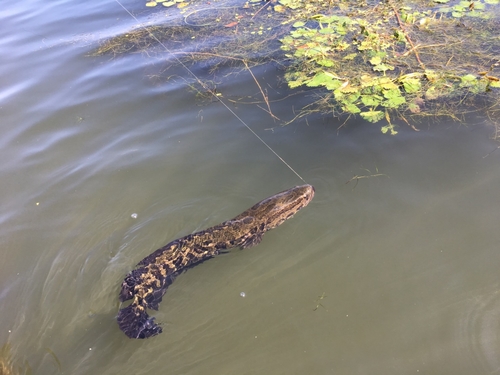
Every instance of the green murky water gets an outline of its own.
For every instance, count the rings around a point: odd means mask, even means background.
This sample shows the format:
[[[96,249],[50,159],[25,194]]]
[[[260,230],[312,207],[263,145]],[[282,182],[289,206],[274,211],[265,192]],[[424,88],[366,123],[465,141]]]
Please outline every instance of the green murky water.
[[[0,101],[2,135],[0,139],[0,224],[0,344],[9,343],[12,360],[36,374],[341,374],[490,374],[500,371],[500,282],[498,274],[500,233],[500,153],[488,130],[471,121],[468,127],[443,122],[415,133],[402,125],[397,137],[383,136],[377,126],[353,123],[338,132],[336,119],[313,119],[280,129],[265,112],[254,106],[231,105],[238,115],[316,190],[316,199],[293,219],[266,235],[258,247],[221,256],[188,271],[173,283],[155,316],[163,324],[164,334],[146,341],[129,340],[117,327],[118,291],[124,275],[143,257],[173,239],[233,217],[262,198],[303,182],[219,103],[197,102],[181,81],[159,83],[149,78],[162,69],[162,56],[129,55],[118,59],[86,57],[100,38],[134,23],[115,2],[70,3],[65,0],[47,5],[34,1],[12,5],[0,15],[5,31],[0,41],[4,53]],[[256,93],[251,78],[243,74],[217,88],[226,98]],[[273,86],[280,72],[270,65],[253,71],[262,84]],[[288,114],[298,100],[293,98],[273,105],[276,115]],[[345,183],[353,177],[378,173],[385,175]]]

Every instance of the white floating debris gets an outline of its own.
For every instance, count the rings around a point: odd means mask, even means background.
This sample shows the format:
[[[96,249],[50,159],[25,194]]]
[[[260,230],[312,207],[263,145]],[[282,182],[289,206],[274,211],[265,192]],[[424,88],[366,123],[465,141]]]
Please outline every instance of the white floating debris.
[[[132,215],[131,213],[131,217],[134,219],[137,219],[138,215],[137,213],[133,213]]]
[[[246,297],[246,293],[245,292],[241,292],[240,295],[242,297]]]

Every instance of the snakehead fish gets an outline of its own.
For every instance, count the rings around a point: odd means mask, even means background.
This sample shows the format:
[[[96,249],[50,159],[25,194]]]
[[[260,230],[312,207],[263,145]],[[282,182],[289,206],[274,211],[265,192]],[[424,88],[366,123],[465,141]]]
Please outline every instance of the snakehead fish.
[[[257,245],[262,239],[264,233],[280,225],[309,203],[314,197],[314,187],[310,185],[303,185],[294,187],[267,198],[256,204],[236,217],[220,224],[175,240],[162,247],[140,261],[135,268],[127,275],[122,283],[119,297],[122,302],[132,299],[131,304],[119,310],[117,320],[120,328],[128,337],[142,339],[151,337],[162,333],[162,328],[147,313],[147,309],[157,310],[167,288],[173,281],[176,276],[195,264],[211,258],[227,249],[238,247],[244,249]]]

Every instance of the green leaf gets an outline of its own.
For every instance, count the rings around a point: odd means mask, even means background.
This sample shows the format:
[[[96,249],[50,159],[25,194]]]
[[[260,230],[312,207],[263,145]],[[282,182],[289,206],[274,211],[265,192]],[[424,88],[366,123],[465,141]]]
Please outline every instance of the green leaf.
[[[395,130],[393,125],[391,124],[381,127],[381,130],[383,134],[386,134],[389,130],[391,135],[396,135],[398,132]]]
[[[320,65],[326,67],[331,67],[335,65],[334,61],[327,59],[320,59],[316,61],[318,65]]]
[[[418,92],[421,88],[421,83],[419,79],[415,78],[407,78],[403,80],[403,86],[407,94],[408,93],[413,93]]]
[[[341,103],[349,102],[347,98],[348,94],[346,94],[339,89],[336,89],[333,91],[335,100],[336,100]]]
[[[350,103],[346,104],[345,104],[343,108],[346,112],[354,114],[359,113],[362,111],[354,104]]]
[[[335,15],[327,17],[328,16],[322,16],[317,19],[318,22],[323,23],[332,23],[336,22],[340,20],[340,17]]]
[[[359,81],[361,85],[362,88],[365,88],[373,86],[377,84],[378,80],[375,79],[371,76],[366,74],[363,74],[359,79]]]
[[[394,66],[387,64],[383,64],[385,63],[374,66],[373,69],[375,71],[382,71],[384,72],[388,70],[394,70],[395,68]]]
[[[325,88],[332,91],[338,89],[341,85],[342,87],[343,82],[337,79],[332,79],[332,81],[326,83]]]
[[[387,100],[381,103],[381,105],[387,108],[397,108],[403,104],[406,103],[406,99],[405,98],[400,96],[401,97],[395,97]]]
[[[295,0],[279,0],[279,3],[285,6],[286,6],[291,9],[295,9],[299,8],[302,4]]]
[[[425,71],[425,75],[427,79],[431,82],[432,82],[436,81],[439,77],[437,73],[433,70],[427,69]]]
[[[393,82],[392,81],[392,80],[387,77],[382,77],[382,78],[374,80],[374,88],[379,91],[386,90],[399,90],[399,89],[398,85]]]
[[[382,60],[380,56],[375,56],[368,61],[373,65],[378,65],[382,63]]]
[[[374,123],[379,121],[384,118],[384,112],[380,111],[375,111],[371,110],[367,112],[362,112],[361,111],[360,116],[367,121]]]
[[[399,89],[397,88],[394,89],[386,90],[383,92],[384,97],[387,99],[393,99],[399,97],[401,97],[401,93]]]
[[[324,72],[321,72],[317,74],[305,84],[309,87],[314,87],[325,86],[330,89],[332,89],[328,87],[336,87],[334,88],[340,87],[341,84],[339,80],[333,78],[332,75]]]
[[[471,74],[468,74],[461,77],[461,85],[464,86],[468,86],[476,84],[476,76],[475,76]]]
[[[339,25],[336,30],[338,34],[342,35],[346,35],[349,30],[345,27],[343,25]]]
[[[354,103],[358,100],[360,96],[359,92],[354,92],[350,94],[349,94],[344,97],[343,102],[345,104],[349,104]]]
[[[405,98],[401,95],[401,93],[399,89],[393,89],[391,90],[387,90],[383,92],[384,97],[388,100],[386,100],[380,104],[384,106],[384,107],[391,108],[396,108],[398,107],[402,104],[406,102]]]
[[[362,103],[366,106],[369,106],[374,107],[380,105],[380,102],[381,104],[383,98],[381,96],[374,94],[370,95],[362,95],[361,98]]]
[[[335,34],[336,32],[335,30],[329,27],[325,27],[327,28],[323,28],[319,30],[319,33],[322,34]]]
[[[353,53],[349,54],[343,57],[344,60],[352,60],[358,56],[358,54],[356,53]]]
[[[305,83],[301,80],[290,80],[292,81],[288,81],[288,85],[291,89],[296,88],[303,85]]]
[[[304,49],[304,55],[307,57],[313,58],[316,56],[320,55],[322,56],[323,54],[321,50],[321,48],[316,47],[312,47],[308,49]]]
[[[452,9],[451,7],[441,7],[439,10],[439,12],[445,13],[449,13],[453,10]]]
[[[405,35],[401,32],[397,30],[394,30],[393,35],[396,40],[400,42],[406,42],[406,40]]]
[[[342,92],[345,93],[349,94],[350,93],[354,93],[358,95],[359,95],[359,91],[360,91],[359,87],[355,86],[347,85],[345,87],[341,88]]]
[[[343,41],[340,41],[335,47],[336,50],[339,51],[343,51],[349,48],[350,46],[350,44]]]
[[[491,87],[496,88],[500,88],[500,81],[491,81],[489,85]]]
[[[294,28],[298,28],[304,26],[306,23],[302,21],[298,21],[296,22],[292,25]]]
[[[307,38],[311,38],[315,36],[317,32],[318,31],[314,29],[298,28],[297,29],[290,32],[290,35],[294,38],[300,38],[302,37]]]

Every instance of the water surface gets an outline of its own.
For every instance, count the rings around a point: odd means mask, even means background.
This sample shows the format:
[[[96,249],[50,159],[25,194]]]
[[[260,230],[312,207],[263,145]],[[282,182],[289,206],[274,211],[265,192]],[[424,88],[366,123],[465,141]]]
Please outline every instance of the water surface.
[[[33,0],[8,6],[0,15],[4,31],[0,44],[4,53],[0,99],[2,124],[0,176],[1,180],[0,345],[9,342],[14,362],[30,366],[34,374],[300,374],[305,373],[328,374],[491,374],[500,372],[499,299],[500,283],[498,277],[500,155],[487,127],[475,126],[473,117],[466,126],[442,122],[414,132],[402,124],[396,138],[380,134],[379,127],[354,122],[338,131],[338,120],[314,118],[281,128],[258,106],[229,106],[317,191],[314,202],[281,227],[268,233],[258,247],[218,257],[181,275],[169,289],[156,316],[165,333],[150,340],[129,340],[118,328],[115,319],[119,306],[117,295],[122,278],[140,259],[173,239],[233,217],[260,200],[279,191],[304,183],[220,103],[198,101],[182,80],[150,79],[164,70],[167,56],[135,54],[119,57],[89,57],[100,38],[128,28],[136,22],[115,2],[52,2],[48,4]],[[227,98],[258,93],[250,76],[243,74],[221,84],[217,89]],[[263,85],[275,83],[281,72],[271,65],[254,70]],[[295,98],[274,105],[275,115],[286,118],[299,100]],[[352,176],[382,175],[349,182]],[[180,67],[167,74],[188,75]],[[144,4],[123,3],[136,11]]]

